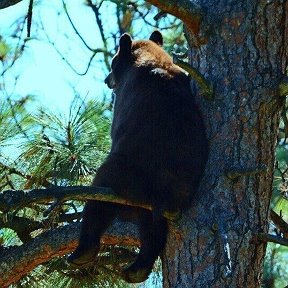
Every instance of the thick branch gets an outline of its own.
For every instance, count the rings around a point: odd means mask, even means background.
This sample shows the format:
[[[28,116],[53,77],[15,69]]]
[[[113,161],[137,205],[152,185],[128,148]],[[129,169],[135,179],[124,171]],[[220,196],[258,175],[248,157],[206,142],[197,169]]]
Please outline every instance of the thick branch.
[[[42,234],[26,244],[16,247],[4,249],[0,253],[0,287],[6,287],[18,281],[37,266],[50,260],[55,257],[67,254],[75,249],[78,242],[80,227],[80,223],[74,223],[69,225],[46,232]],[[113,226],[109,229],[101,239],[103,245],[113,245],[118,244],[125,246],[138,246],[139,242],[137,233],[135,227],[131,224],[115,222]]]
[[[15,210],[32,205],[30,204],[41,203],[50,204],[51,200],[58,203],[70,200],[76,200],[81,201],[94,200],[106,202],[110,202],[120,204],[127,206],[131,206],[140,207],[148,210],[152,210],[151,205],[146,204],[135,201],[125,199],[113,192],[111,188],[106,187],[86,186],[79,186],[55,187],[44,189],[20,190],[7,190],[0,193],[0,211],[7,212],[10,210]],[[176,221],[179,219],[181,211],[163,211],[163,216],[169,220]]]
[[[91,200],[95,200],[107,202],[111,202],[125,205],[141,207],[147,209],[151,210],[150,206],[137,203],[133,201],[129,201],[123,198],[116,194],[109,188],[104,187],[82,186],[70,186],[66,187],[56,187],[44,189],[20,190],[7,190],[0,194],[0,211],[7,211],[24,207],[28,206],[33,203],[48,203],[55,200],[59,201],[76,200],[82,201]]]
[[[199,5],[190,0],[180,0],[176,1],[172,0],[149,0],[146,2],[149,2],[157,7],[163,11],[173,15],[183,21],[186,26],[196,35],[198,34],[199,30],[200,23],[202,19],[203,15],[203,12]]]

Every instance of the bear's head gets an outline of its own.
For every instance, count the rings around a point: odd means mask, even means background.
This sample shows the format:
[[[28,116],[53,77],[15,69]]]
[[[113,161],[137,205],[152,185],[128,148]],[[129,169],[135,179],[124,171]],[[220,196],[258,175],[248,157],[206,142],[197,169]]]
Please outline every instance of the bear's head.
[[[112,60],[111,67],[111,71],[104,81],[110,89],[116,89],[123,79],[127,76],[127,72],[131,72],[131,68],[147,68],[151,73],[149,74],[156,74],[166,78],[170,78],[177,74],[181,73],[184,71],[174,64],[172,58],[162,49],[163,41],[162,34],[158,31],[154,31],[148,40],[142,40],[132,41],[131,37],[128,33],[123,34],[120,38],[118,51]]]

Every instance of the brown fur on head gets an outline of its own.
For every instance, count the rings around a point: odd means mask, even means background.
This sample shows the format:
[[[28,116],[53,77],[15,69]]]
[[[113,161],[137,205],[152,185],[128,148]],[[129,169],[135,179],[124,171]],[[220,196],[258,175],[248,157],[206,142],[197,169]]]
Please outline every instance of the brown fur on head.
[[[117,66],[121,65],[122,67],[127,66],[129,62],[135,67],[143,67],[152,68],[151,73],[159,74],[164,77],[171,78],[180,73],[185,72],[181,68],[174,64],[172,58],[164,51],[162,47],[163,43],[163,39],[162,34],[158,31],[154,31],[150,36],[149,40],[142,40],[132,41],[131,36],[126,33],[121,36],[119,43],[119,47],[117,52],[115,56],[113,57],[111,66],[112,70],[107,77],[105,81],[109,88],[113,89],[116,87],[118,80],[115,76],[115,71],[117,70]]]
[[[172,59],[168,53],[163,53],[163,48],[154,42],[150,40],[142,40],[138,41],[132,41],[132,48],[131,52],[134,57],[135,61],[135,65],[138,67],[147,67],[151,66],[155,71],[155,68],[162,69],[164,74],[168,76],[168,77],[172,77],[177,74],[184,71],[174,64]]]

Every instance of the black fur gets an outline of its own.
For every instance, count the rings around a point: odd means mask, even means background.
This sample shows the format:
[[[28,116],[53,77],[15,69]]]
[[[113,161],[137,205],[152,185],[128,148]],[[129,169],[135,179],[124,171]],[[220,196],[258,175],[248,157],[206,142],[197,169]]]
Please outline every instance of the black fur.
[[[120,47],[112,62],[112,70],[105,81],[109,87],[113,88],[116,96],[114,114],[111,133],[112,139],[112,145],[110,153],[106,160],[99,169],[92,185],[110,187],[118,194],[127,199],[152,206],[153,211],[114,204],[94,201],[88,201],[84,209],[81,233],[78,247],[68,260],[77,266],[92,261],[96,257],[99,250],[101,236],[114,219],[123,213],[131,215],[131,220],[137,220],[140,232],[141,249],[136,261],[123,271],[123,276],[127,282],[141,282],[148,278],[155,261],[165,246],[168,230],[167,219],[162,216],[164,212],[168,215],[175,215],[181,210],[189,207],[191,201],[197,200],[197,192],[200,181],[203,175],[208,155],[208,142],[205,135],[205,129],[201,115],[195,103],[190,87],[190,79],[178,66],[174,65],[171,58],[160,46],[163,41],[161,32],[154,32],[148,41],[132,41],[128,34],[124,34],[120,40]]]

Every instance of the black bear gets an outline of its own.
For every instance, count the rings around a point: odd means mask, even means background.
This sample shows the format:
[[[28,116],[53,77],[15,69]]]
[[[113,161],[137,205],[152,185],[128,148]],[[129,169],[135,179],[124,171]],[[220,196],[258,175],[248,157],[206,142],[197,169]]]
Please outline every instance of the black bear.
[[[105,202],[89,201],[85,205],[78,248],[69,256],[68,262],[79,266],[93,261],[99,252],[101,236],[115,218],[123,215],[138,223],[141,248],[135,262],[123,270],[122,275],[127,282],[141,282],[148,278],[155,261],[165,246],[168,230],[166,215],[172,216],[184,209],[196,198],[199,183],[203,175],[208,155],[208,145],[203,121],[190,88],[190,79],[183,70],[174,64],[171,57],[162,49],[163,40],[162,35],[159,31],[154,31],[151,35],[149,40],[133,41],[127,33],[121,36],[118,50],[111,63],[112,70],[105,81],[109,88],[113,89],[115,94],[114,114],[111,132],[112,140],[111,150],[105,162],[101,165],[93,182],[94,186],[110,187],[118,194],[127,199],[152,206],[152,212],[148,210]]]

